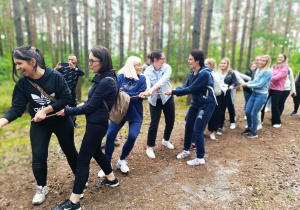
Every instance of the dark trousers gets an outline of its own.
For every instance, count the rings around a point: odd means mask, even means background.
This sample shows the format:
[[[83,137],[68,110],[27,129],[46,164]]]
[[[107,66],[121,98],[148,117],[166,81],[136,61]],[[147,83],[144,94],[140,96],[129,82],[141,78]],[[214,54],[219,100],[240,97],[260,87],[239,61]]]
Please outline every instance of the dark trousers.
[[[128,122],[129,124],[129,129],[127,139],[123,147],[121,157],[120,155],[120,160],[125,160],[133,148],[136,140],[141,128],[142,122]],[[116,124],[112,122],[110,122],[107,134],[106,142],[105,147],[105,154],[111,162],[112,155],[114,151],[115,147],[114,143],[117,135],[120,130],[124,125],[127,121],[122,121],[118,124]]]
[[[212,102],[202,104],[198,107],[190,106],[186,116],[185,134],[184,143],[184,150],[187,151],[191,148],[190,147],[192,141],[193,133],[194,135],[197,152],[197,158],[204,158],[205,151],[204,136],[204,131],[207,124],[211,116],[214,111],[216,103],[215,101],[210,101]]]
[[[218,105],[216,105],[213,113],[208,123],[208,130],[211,131],[218,131],[216,130],[220,127],[218,127],[218,123],[220,120],[221,111],[222,105],[222,97],[220,96],[216,96]]]
[[[108,128],[108,122],[99,123],[95,123],[87,122],[86,129],[81,146],[78,157],[77,164],[77,169],[75,177],[75,180],[73,188],[73,193],[78,194],[82,193],[89,176],[89,167],[91,158],[93,157],[102,169],[106,175],[112,173],[112,168],[110,162],[105,154],[102,152],[101,145],[103,137],[105,136]]]
[[[222,102],[220,107],[220,111],[219,115],[220,115],[218,119],[218,128],[223,128],[224,123],[225,119],[225,116],[226,108],[231,100],[231,97],[230,90],[227,90],[226,93],[225,97],[223,92],[219,97]]]
[[[283,91],[274,90],[270,89],[270,92],[269,97],[271,97],[271,101],[272,107],[271,105],[272,121],[272,125],[279,124],[281,124],[280,113],[279,105],[281,97],[283,93]]]
[[[235,123],[235,116],[236,116],[234,104],[232,103],[231,96],[228,104],[228,107],[226,108],[228,108],[230,123]]]
[[[167,102],[163,105],[161,99],[157,99],[156,106],[154,106],[149,103],[151,119],[150,128],[149,126],[148,134],[147,145],[151,147],[155,147],[155,142],[156,140],[158,127],[161,116],[161,112],[163,111],[165,118],[165,122],[166,124],[163,137],[167,142],[170,138],[170,136],[173,129],[175,118],[175,107],[174,98],[172,95]]]
[[[279,100],[278,106],[280,114],[280,117],[283,112],[284,108],[284,107],[286,100],[290,93],[290,90],[284,90]]]
[[[300,101],[300,92],[297,92],[297,96],[293,98],[294,106],[294,112],[298,113],[297,112],[299,107]]]
[[[47,166],[48,148],[50,140],[52,133],[53,133],[57,136],[59,144],[62,149],[73,172],[75,175],[77,168],[77,160],[78,154],[75,147],[74,140],[74,128],[73,123],[70,116],[69,118],[63,119],[58,123],[54,124],[39,123],[35,122],[31,122],[30,135],[31,144],[32,150],[32,165],[33,173],[37,182],[37,186],[45,186],[47,181]]]

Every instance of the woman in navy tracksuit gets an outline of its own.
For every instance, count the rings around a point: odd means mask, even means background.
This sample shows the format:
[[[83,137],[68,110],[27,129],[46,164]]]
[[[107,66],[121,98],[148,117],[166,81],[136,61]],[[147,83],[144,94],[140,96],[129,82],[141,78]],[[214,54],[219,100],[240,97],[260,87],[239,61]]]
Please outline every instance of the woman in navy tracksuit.
[[[89,176],[89,167],[91,158],[93,157],[101,168],[102,168],[107,176],[99,185],[107,185],[111,187],[114,187],[119,185],[118,179],[114,176],[110,162],[101,149],[101,143],[103,138],[106,134],[108,127],[108,113],[103,102],[105,100],[110,110],[116,99],[118,90],[116,82],[116,74],[113,68],[111,57],[108,50],[104,47],[100,46],[96,46],[91,51],[89,58],[89,65],[91,68],[92,72],[96,74],[93,80],[94,84],[88,94],[88,100],[80,104],[76,107],[64,109],[56,114],[63,116],[65,115],[70,116],[85,114],[87,123],[86,124],[86,131],[83,138],[77,161],[77,169],[72,193],[69,199],[55,207],[51,210],[76,209],[81,209],[79,200]]]
[[[179,87],[174,90],[167,91],[165,94],[168,95],[175,95],[180,96],[190,94],[192,94],[193,101],[187,113],[186,118],[185,134],[184,143],[184,150],[176,156],[179,160],[190,156],[190,151],[189,151],[192,139],[192,135],[194,134],[197,152],[197,158],[186,162],[187,164],[193,166],[205,164],[204,156],[205,152],[204,139],[204,131],[207,124],[211,116],[215,109],[216,103],[213,91],[213,80],[211,75],[212,69],[205,66],[204,63],[204,55],[202,51],[198,50],[192,50],[190,53],[188,62],[190,66],[191,72],[185,84],[181,87]]]
[[[105,154],[111,162],[112,154],[113,154],[115,145],[114,144],[115,139],[118,133],[125,123],[128,121],[129,125],[129,130],[127,139],[125,143],[120,157],[117,163],[117,167],[121,170],[122,173],[129,173],[129,168],[127,165],[126,158],[132,150],[138,135],[140,131],[143,119],[143,99],[135,96],[137,96],[147,88],[145,75],[141,75],[142,66],[141,63],[141,59],[135,56],[130,56],[127,60],[125,66],[119,70],[118,81],[119,88],[123,87],[123,91],[127,93],[129,96],[133,96],[130,100],[130,104],[127,112],[123,120],[118,124],[110,122],[107,134],[107,137],[105,147]],[[104,171],[100,170],[98,174],[99,177],[104,177],[105,175]]]

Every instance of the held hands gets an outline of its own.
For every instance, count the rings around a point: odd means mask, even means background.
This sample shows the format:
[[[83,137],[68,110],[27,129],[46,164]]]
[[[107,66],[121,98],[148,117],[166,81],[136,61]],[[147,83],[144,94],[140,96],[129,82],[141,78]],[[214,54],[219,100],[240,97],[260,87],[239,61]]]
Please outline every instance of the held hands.
[[[69,63],[69,66],[68,67],[72,69],[75,69],[75,65],[71,62],[67,62]]]
[[[59,116],[65,116],[64,109],[60,110],[60,111],[56,113],[58,117]]]
[[[42,110],[38,111],[35,115],[35,117],[30,121],[39,122],[45,119],[46,117],[46,113]]]
[[[235,88],[233,86],[228,86],[230,87],[227,89],[232,90]]]
[[[55,68],[53,69],[56,70],[60,69],[64,66],[61,66],[61,62],[58,62]]]
[[[168,90],[170,91],[166,91],[165,94],[166,95],[172,95],[172,90]]]
[[[241,86],[243,87],[247,87],[247,83],[242,83]]]
[[[144,98],[152,95],[153,91],[152,91],[149,89],[145,90],[145,91],[140,93],[139,96],[140,98]]]

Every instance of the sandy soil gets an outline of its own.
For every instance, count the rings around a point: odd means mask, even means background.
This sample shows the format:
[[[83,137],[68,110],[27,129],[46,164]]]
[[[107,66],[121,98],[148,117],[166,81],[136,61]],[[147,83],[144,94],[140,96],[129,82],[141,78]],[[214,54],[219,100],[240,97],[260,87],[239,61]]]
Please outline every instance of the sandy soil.
[[[266,113],[263,130],[258,132],[259,138],[250,140],[240,134],[244,129],[245,123],[243,109],[244,100],[239,93],[236,104],[237,115],[236,130],[230,130],[228,119],[225,124],[223,136],[218,136],[216,141],[209,140],[208,132],[205,137],[206,149],[206,165],[195,167],[188,166],[185,160],[179,160],[175,157],[183,148],[184,122],[183,117],[187,111],[176,109],[177,118],[171,140],[175,146],[175,150],[169,150],[160,144],[163,133],[164,119],[161,123],[155,149],[156,159],[152,160],[147,157],[145,153],[146,139],[149,122],[149,111],[147,102],[144,115],[146,120],[133,150],[127,159],[131,172],[127,175],[122,175],[115,165],[126,138],[125,131],[120,136],[120,146],[115,149],[113,160],[114,171],[120,182],[120,186],[116,188],[102,187],[96,188],[95,184],[102,180],[96,177],[99,168],[95,161],[91,161],[89,185],[84,192],[85,197],[81,200],[81,204],[85,210],[96,209],[254,209],[258,208],[267,209],[300,209],[299,134],[299,116],[290,117],[293,107],[292,99],[288,98],[282,119],[282,127],[278,129],[272,127],[270,121],[270,112]],[[57,152],[57,146],[50,146],[48,162],[48,184],[50,191],[44,203],[38,206],[32,206],[31,201],[35,191],[35,181],[31,169],[30,156],[26,155],[16,164],[12,164],[0,171],[0,209],[49,209],[61,202],[70,195],[74,178],[63,154]],[[83,127],[76,130],[76,141],[80,142],[84,131]],[[195,151],[192,151],[191,159],[195,157]],[[55,141],[55,137],[51,140]]]

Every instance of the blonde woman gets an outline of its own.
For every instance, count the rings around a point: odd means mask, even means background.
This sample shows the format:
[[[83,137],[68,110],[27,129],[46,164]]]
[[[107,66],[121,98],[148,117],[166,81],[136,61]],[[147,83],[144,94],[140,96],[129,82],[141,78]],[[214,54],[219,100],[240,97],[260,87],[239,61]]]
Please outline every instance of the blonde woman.
[[[218,115],[218,124],[217,135],[222,135],[223,131],[223,127],[225,119],[225,114],[226,108],[229,104],[231,99],[231,92],[236,86],[237,80],[236,75],[234,71],[230,69],[230,60],[227,58],[223,58],[220,63],[218,72],[224,77],[224,83],[228,86],[228,90],[220,95],[220,99],[219,100],[221,101],[220,108],[220,112]],[[233,116],[230,116],[230,123],[233,124],[235,123],[234,120],[234,113],[229,113]]]
[[[258,69],[258,73],[254,80],[250,82],[241,84],[243,87],[247,87],[252,89],[252,93],[246,105],[246,109],[245,111],[247,118],[248,128],[245,129],[242,133],[242,135],[248,135],[245,137],[250,138],[254,138],[258,137],[257,135],[258,117],[258,113],[262,107],[266,102],[268,97],[268,90],[272,75],[270,68],[271,62],[271,57],[268,55],[263,55],[260,59],[260,69]]]
[[[127,139],[123,147],[121,155],[117,162],[117,166],[121,171],[123,173],[129,173],[129,168],[127,165],[126,158],[132,150],[138,135],[140,131],[143,119],[143,104],[142,106],[143,99],[139,97],[132,97],[130,100],[130,104],[127,112],[123,120],[119,124],[115,124],[112,122],[110,122],[109,127],[107,133],[105,148],[105,154],[111,163],[113,151],[114,153],[114,141],[118,133],[127,121],[129,125],[129,130]],[[147,89],[146,83],[146,79],[144,75],[141,75],[142,66],[141,59],[135,56],[130,56],[127,60],[125,66],[119,70],[117,79],[119,88],[124,87],[123,91],[127,93],[130,96],[136,96]],[[98,174],[99,177],[104,177],[105,175],[104,171],[100,170]]]

